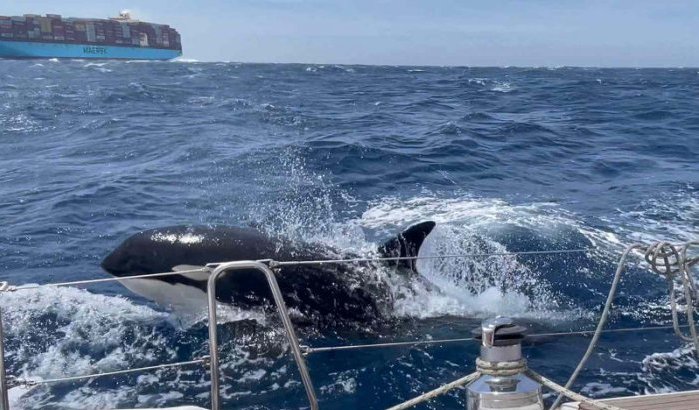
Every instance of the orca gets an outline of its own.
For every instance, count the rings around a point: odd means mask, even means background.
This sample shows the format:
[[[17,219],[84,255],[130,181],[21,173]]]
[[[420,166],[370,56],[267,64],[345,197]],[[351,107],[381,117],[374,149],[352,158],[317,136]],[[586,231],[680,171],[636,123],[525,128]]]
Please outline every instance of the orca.
[[[323,245],[308,243],[296,243],[280,237],[271,237],[254,228],[222,226],[174,226],[141,231],[128,238],[102,261],[101,267],[116,278],[172,271],[183,271],[181,275],[121,281],[128,289],[163,306],[185,312],[202,311],[206,305],[207,280],[210,272],[206,270],[191,272],[209,263],[248,260],[300,261],[358,257]],[[368,323],[385,315],[393,304],[388,284],[376,274],[381,266],[394,267],[393,271],[409,275],[417,272],[414,260],[403,260],[373,262],[282,266],[274,271],[285,301],[295,320],[309,320],[314,323],[339,326],[349,323]],[[263,274],[255,270],[229,271],[219,279],[216,297],[218,302],[245,309],[272,306],[271,292]],[[433,221],[427,221],[413,225],[378,247],[377,255],[384,258],[417,256],[423,242],[436,225]]]

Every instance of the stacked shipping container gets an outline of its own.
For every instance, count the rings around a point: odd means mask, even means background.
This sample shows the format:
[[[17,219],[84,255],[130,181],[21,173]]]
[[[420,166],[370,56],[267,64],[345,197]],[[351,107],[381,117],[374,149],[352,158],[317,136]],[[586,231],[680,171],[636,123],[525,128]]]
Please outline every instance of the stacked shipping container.
[[[181,39],[179,33],[171,26],[137,21],[126,21],[115,19],[93,19],[63,18],[59,15],[46,14],[46,16],[32,15],[16,16],[12,17],[0,16],[0,40],[33,41],[40,42],[128,46],[181,50]]]

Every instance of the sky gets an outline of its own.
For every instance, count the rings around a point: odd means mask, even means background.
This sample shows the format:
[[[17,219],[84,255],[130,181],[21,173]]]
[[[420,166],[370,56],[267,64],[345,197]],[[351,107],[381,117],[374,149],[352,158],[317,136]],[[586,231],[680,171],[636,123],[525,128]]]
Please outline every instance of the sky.
[[[185,58],[212,61],[341,64],[498,66],[685,67],[699,67],[699,0],[577,0],[250,0],[0,0],[0,15],[42,14],[51,13],[65,16],[102,18],[116,15],[121,9],[128,9],[140,20],[169,24],[181,32]]]

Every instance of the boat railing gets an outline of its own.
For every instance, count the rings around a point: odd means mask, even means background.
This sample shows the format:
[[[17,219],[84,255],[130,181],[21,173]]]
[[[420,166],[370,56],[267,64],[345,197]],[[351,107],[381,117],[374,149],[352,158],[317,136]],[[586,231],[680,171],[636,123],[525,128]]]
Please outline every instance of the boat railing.
[[[218,367],[219,361],[218,351],[217,320],[216,316],[217,304],[215,296],[217,280],[223,275],[231,271],[246,269],[255,269],[264,275],[272,292],[273,298],[284,327],[294,359],[298,367],[308,399],[311,410],[318,410],[318,400],[299,343],[289,316],[287,308],[274,273],[269,266],[261,262],[253,261],[239,261],[219,264],[213,271],[209,277],[207,287],[209,326],[210,368],[211,378],[211,406],[213,410],[218,410],[220,406],[220,389],[219,384],[220,380]]]
[[[692,308],[697,298],[693,279],[690,273],[691,266],[699,264],[699,257],[689,258],[686,251],[693,246],[699,246],[698,240],[678,245],[663,242],[650,245],[635,244],[627,248],[619,262],[601,318],[595,330],[535,334],[530,336],[552,336],[589,335],[593,336],[587,351],[564,387],[524,367],[519,369],[544,386],[560,394],[554,405],[558,405],[563,396],[578,400],[600,409],[615,409],[615,407],[586,398],[569,389],[582,369],[602,334],[671,329],[683,340],[695,343],[695,349],[699,348],[699,342]],[[254,269],[264,275],[271,290],[275,305],[282,321],[292,354],[299,369],[311,410],[318,410],[318,402],[305,359],[310,354],[332,351],[454,343],[475,340],[470,338],[430,340],[322,347],[309,347],[300,344],[290,319],[274,270],[286,266],[310,265],[426,259],[467,258],[516,255],[537,255],[594,252],[594,248],[577,249],[487,253],[431,256],[338,259],[306,261],[281,261],[270,260],[221,262],[209,264],[200,269],[122,277],[116,277],[15,287],[0,281],[0,293],[52,287],[76,286],[197,273],[209,273],[207,295],[209,326],[209,355],[191,360],[107,372],[48,379],[21,378],[6,375],[4,349],[5,345],[4,328],[0,309],[0,410],[9,410],[8,390],[12,386],[21,385],[31,387],[39,385],[111,376],[167,368],[205,364],[209,365],[211,384],[211,410],[220,410],[220,381],[216,305],[216,288],[218,279],[228,272],[243,269]],[[672,325],[615,329],[604,329],[615,294],[629,254],[640,250],[653,271],[666,277],[668,281],[672,311]],[[475,380],[475,373],[390,408],[395,410],[405,409],[438,396]],[[684,291],[687,320],[686,326],[679,324],[674,282],[678,277]],[[503,369],[479,368],[478,372],[497,372]],[[685,335],[682,328],[689,328],[691,334]]]

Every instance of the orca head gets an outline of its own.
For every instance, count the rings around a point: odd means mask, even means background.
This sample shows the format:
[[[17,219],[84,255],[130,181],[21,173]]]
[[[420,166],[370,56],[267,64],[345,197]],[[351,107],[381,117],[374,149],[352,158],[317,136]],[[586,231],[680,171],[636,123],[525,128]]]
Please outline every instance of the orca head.
[[[432,231],[437,224],[433,221],[426,221],[411,226],[399,234],[395,237],[390,239],[378,248],[379,254],[383,257],[389,258],[394,257],[416,257],[425,239]],[[405,260],[389,261],[386,263],[390,266],[395,266],[409,269],[416,273],[416,264],[414,259],[403,259]]]
[[[134,272],[136,267],[134,266],[135,262],[133,253],[131,250],[133,241],[130,237],[103,259],[100,265],[103,270],[116,277],[123,277],[137,274],[141,272]]]
[[[168,256],[181,254],[183,249],[170,250],[168,246],[172,243],[153,240],[154,236],[166,237],[172,234],[179,234],[183,227],[173,227],[157,230],[149,230],[141,231],[124,240],[120,245],[104,258],[101,264],[102,269],[114,276],[122,277],[170,271],[173,266],[182,262],[173,264]]]

